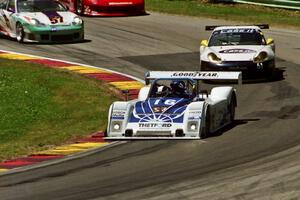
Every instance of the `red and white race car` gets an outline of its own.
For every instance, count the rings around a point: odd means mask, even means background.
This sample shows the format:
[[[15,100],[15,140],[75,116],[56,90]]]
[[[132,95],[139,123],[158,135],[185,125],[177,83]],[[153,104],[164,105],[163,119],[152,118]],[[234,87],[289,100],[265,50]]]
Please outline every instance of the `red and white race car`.
[[[96,16],[122,16],[137,15],[141,15],[145,14],[145,11],[144,0],[58,0],[62,3],[71,11],[81,15]]]

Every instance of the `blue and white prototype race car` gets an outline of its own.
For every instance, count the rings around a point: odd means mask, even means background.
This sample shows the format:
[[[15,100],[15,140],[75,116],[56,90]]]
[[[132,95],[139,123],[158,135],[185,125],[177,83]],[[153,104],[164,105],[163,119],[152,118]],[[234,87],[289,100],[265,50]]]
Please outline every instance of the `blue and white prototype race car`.
[[[110,106],[108,120],[108,125],[106,133],[106,139],[199,139],[205,138],[210,134],[233,122],[235,115],[235,109],[237,105],[236,90],[230,86],[226,86],[214,87],[209,94],[207,90],[201,90],[201,84],[200,80],[239,80],[241,83],[241,72],[189,72],[167,71],[152,71],[147,73],[146,78],[146,86],[141,89],[137,99],[129,101],[119,101],[115,102]]]

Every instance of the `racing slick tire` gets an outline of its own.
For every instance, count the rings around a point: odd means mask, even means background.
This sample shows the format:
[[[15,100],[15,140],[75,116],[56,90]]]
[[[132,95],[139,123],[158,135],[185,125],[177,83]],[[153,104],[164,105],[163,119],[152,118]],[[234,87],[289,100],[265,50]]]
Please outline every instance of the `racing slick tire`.
[[[16,28],[16,38],[19,43],[23,43],[24,41],[25,34],[24,29],[21,23],[17,23]]]
[[[83,4],[82,0],[76,0],[76,12],[78,15],[82,15],[83,13]]]
[[[200,139],[204,139],[208,137],[209,137],[210,132],[209,128],[210,130],[209,126],[210,128],[210,111],[209,106],[206,111],[206,115],[204,123],[205,123],[203,127],[202,125],[202,127],[199,134]]]
[[[275,60],[273,60],[266,69],[266,76],[267,80],[272,81],[276,79],[276,73],[275,64]]]
[[[229,106],[229,117],[230,123],[233,123],[235,118],[235,111],[236,103],[236,99],[235,95],[233,95],[229,105],[228,108]]]

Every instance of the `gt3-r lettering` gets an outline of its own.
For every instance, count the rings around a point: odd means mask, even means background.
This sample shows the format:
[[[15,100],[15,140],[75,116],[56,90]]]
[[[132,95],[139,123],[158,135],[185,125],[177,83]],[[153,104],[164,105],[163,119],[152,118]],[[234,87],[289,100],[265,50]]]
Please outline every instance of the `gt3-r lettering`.
[[[229,54],[242,53],[256,53],[256,51],[249,49],[229,49],[227,50],[219,51],[219,53]]]
[[[255,29],[224,29],[219,32],[221,33],[251,33],[255,32]]]

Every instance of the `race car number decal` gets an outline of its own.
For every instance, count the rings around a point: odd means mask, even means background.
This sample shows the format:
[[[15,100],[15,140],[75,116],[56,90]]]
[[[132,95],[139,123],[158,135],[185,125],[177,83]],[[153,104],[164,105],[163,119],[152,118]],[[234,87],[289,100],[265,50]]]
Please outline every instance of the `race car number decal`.
[[[51,24],[63,23],[63,17],[59,16],[54,16],[56,17],[52,17],[50,20]]]
[[[167,105],[171,106],[176,104],[178,102],[176,100],[172,99],[168,99],[162,102],[166,105]],[[161,101],[161,99],[157,99],[154,103],[154,105],[158,105]]]
[[[45,12],[41,12],[45,15],[46,15],[51,23],[52,24],[63,23],[63,18],[58,12],[54,11],[43,11]]]

